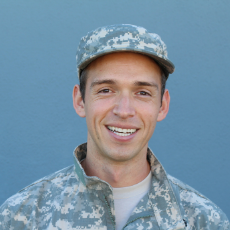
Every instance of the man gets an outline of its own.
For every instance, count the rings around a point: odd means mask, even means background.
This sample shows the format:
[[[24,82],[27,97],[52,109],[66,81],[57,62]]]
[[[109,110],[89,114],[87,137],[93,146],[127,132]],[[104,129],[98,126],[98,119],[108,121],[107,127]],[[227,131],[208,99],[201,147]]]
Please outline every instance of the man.
[[[0,210],[0,229],[50,229],[54,230],[63,229],[195,229],[230,229],[228,220],[224,213],[214,204],[195,190],[167,174],[160,163],[148,147],[148,143],[154,131],[157,122],[163,120],[168,112],[170,100],[169,93],[165,86],[168,75],[174,71],[174,66],[167,56],[166,46],[158,35],[150,33],[144,28],[131,25],[114,25],[99,28],[89,33],[81,39],[77,54],[77,61],[80,84],[75,86],[73,92],[73,105],[79,117],[86,117],[88,132],[87,143],[77,147],[74,153],[74,165],[57,172],[38,181],[22,190],[3,204]]]

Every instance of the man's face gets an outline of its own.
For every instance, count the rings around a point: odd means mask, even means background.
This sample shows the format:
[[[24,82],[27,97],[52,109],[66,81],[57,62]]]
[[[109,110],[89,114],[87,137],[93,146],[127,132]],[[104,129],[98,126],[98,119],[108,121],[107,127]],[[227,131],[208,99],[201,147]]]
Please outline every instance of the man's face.
[[[154,131],[157,121],[163,120],[168,111],[169,97],[168,90],[165,94],[161,105],[161,71],[158,65],[148,57],[143,55],[129,52],[120,52],[103,56],[98,58],[89,65],[87,71],[87,79],[85,95],[85,104],[81,100],[82,108],[80,113],[76,110],[79,115],[86,118],[88,130],[88,138],[87,149],[100,157],[105,158],[110,161],[117,162],[126,161],[140,157],[146,156],[148,142]],[[79,87],[74,90],[80,91]]]

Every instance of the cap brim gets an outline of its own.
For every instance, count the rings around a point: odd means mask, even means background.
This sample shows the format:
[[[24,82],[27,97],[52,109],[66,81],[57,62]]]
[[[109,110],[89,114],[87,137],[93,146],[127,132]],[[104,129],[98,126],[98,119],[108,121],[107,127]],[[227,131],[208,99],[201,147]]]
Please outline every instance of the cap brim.
[[[148,50],[133,49],[135,48],[126,47],[128,48],[116,49],[109,49],[96,53],[93,54],[89,57],[82,61],[82,63],[80,63],[78,67],[78,73],[80,78],[81,71],[93,61],[99,57],[112,53],[117,52],[123,52],[128,51],[142,54],[148,56],[158,63],[168,74],[172,74],[174,72],[175,68],[174,64],[168,59],[159,57],[158,55],[153,53],[152,51],[150,52],[146,51]]]

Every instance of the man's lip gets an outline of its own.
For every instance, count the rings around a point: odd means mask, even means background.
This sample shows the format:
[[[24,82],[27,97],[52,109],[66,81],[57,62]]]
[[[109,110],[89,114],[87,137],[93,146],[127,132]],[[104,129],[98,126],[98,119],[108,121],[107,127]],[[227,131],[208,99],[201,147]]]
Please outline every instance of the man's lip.
[[[138,130],[139,128],[135,126],[131,125],[123,124],[125,125],[121,124],[106,124],[108,125],[104,125],[108,128],[108,126],[113,127],[124,129],[134,129]]]

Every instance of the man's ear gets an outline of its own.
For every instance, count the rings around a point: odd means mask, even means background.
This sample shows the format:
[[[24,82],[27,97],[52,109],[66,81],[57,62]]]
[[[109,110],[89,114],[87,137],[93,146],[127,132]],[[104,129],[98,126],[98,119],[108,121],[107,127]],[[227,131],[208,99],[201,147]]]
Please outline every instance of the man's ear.
[[[157,118],[157,121],[162,121],[166,116],[169,110],[170,98],[169,92],[166,88],[164,94],[165,95],[163,95],[161,107]]]
[[[79,85],[75,85],[73,91],[73,106],[76,112],[80,117],[84,117],[86,116],[85,113],[85,106],[82,96],[81,97],[80,87]]]

